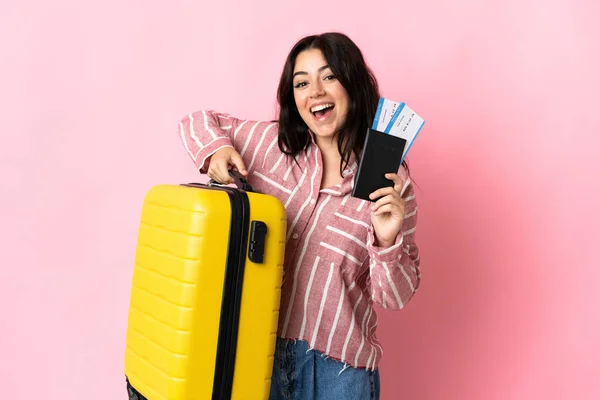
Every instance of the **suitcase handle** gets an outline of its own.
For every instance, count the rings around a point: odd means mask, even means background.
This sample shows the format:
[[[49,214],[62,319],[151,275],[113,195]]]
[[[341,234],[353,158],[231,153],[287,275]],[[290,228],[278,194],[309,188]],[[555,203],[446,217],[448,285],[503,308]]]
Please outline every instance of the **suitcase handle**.
[[[252,192],[254,191],[251,185],[247,181],[242,174],[237,171],[229,170],[230,176],[234,179],[234,183],[238,189],[243,190],[247,192]],[[219,183],[212,179],[210,179],[207,184],[209,186],[227,186]]]

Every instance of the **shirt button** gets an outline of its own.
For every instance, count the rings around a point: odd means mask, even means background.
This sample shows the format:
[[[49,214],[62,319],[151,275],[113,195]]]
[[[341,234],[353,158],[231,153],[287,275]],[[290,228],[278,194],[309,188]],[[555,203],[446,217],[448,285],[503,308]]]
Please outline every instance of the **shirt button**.
[[[315,199],[311,199],[310,201],[311,205],[313,205],[317,202],[316,201]]]
[[[293,236],[294,239],[298,239],[299,235],[296,233],[294,233]]]

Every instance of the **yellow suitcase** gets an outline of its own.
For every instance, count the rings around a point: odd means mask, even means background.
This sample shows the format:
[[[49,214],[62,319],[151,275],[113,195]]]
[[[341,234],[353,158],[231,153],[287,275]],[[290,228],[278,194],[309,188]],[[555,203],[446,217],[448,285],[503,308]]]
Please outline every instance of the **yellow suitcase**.
[[[216,185],[212,181],[207,184],[158,185],[150,189],[144,200],[133,274],[126,339],[125,372],[130,399],[150,400],[267,399],[269,394],[278,318],[286,231],[286,215],[283,205],[274,197],[253,192],[241,176],[234,174],[238,188]]]

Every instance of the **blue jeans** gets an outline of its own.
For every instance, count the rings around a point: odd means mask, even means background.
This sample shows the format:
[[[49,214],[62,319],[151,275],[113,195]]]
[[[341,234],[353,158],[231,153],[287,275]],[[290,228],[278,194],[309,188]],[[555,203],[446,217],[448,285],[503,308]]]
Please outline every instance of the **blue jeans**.
[[[274,361],[271,387],[269,400],[328,400],[332,399],[359,400],[380,400],[380,387],[379,370],[371,371],[350,367],[341,362],[326,357],[321,353],[315,350],[308,351],[309,347],[307,342],[301,341],[286,340],[278,338],[276,346]]]

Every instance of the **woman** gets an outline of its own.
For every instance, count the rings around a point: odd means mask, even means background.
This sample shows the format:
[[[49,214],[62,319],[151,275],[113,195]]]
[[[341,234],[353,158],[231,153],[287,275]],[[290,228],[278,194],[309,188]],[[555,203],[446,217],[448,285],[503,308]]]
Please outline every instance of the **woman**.
[[[231,183],[229,168],[237,168],[257,191],[278,197],[285,206],[288,219],[288,229],[277,345],[272,378],[271,399],[379,399],[379,362],[382,356],[382,347],[375,335],[377,320],[374,305],[387,309],[400,309],[411,299],[420,282],[418,249],[414,239],[417,206],[407,167],[404,163],[398,172],[386,175],[394,186],[380,189],[371,195],[372,203],[350,196],[366,132],[374,116],[380,95],[376,80],[367,66],[359,49],[347,36],[339,33],[326,34],[305,37],[294,46],[286,60],[278,89],[279,117],[277,122],[241,120],[227,114],[202,110],[189,115],[180,122],[179,132],[185,148],[199,170],[218,182]]]

